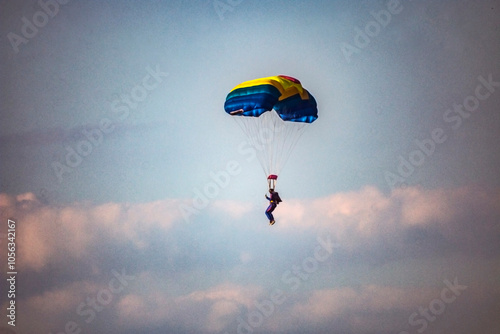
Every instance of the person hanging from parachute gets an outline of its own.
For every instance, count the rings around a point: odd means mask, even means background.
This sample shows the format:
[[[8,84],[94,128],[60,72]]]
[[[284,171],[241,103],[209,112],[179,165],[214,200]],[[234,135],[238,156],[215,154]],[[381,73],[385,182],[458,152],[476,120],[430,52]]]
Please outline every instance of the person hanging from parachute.
[[[269,205],[265,212],[266,215],[269,220],[269,225],[274,225],[275,222],[274,217],[272,213],[276,208],[278,204],[282,201],[278,193],[278,192],[273,191],[275,190],[271,188],[269,190],[270,196],[265,195],[266,199],[269,200]]]
[[[302,85],[300,81],[290,76],[279,75],[242,82],[231,90],[227,96],[224,106],[226,113],[237,119],[240,126],[246,134],[250,144],[254,149],[267,177],[270,196],[265,197],[271,202],[266,210],[266,215],[269,219],[270,225],[275,223],[272,213],[281,199],[276,191],[277,176],[304,130],[304,126],[313,122],[318,118],[317,104],[314,98]]]

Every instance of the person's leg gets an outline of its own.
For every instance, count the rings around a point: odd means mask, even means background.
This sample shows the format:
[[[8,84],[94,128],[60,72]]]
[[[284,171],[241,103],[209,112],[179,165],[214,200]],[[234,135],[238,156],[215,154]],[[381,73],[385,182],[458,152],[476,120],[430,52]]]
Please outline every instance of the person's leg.
[[[272,205],[271,203],[266,210],[265,213],[267,217],[269,220],[270,221],[274,220],[272,213],[273,210]]]
[[[273,217],[272,213],[276,207],[277,206],[273,204],[275,203],[271,203],[268,208],[267,207],[266,214],[267,216],[270,221],[274,221],[274,217]]]

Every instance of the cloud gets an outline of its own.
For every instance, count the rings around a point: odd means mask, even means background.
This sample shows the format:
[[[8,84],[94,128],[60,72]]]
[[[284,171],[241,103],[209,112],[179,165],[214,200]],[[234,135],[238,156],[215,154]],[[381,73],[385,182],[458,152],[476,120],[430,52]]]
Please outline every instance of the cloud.
[[[206,291],[196,291],[181,299],[177,302],[196,305],[205,302],[209,302],[208,310],[205,323],[203,327],[210,331],[220,331],[228,325],[238,314],[241,308],[252,308],[254,302],[262,292],[261,288],[249,286],[241,286],[229,283],[218,285]]]
[[[448,244],[465,245],[472,251],[496,251],[500,235],[500,228],[497,223],[500,216],[500,191],[482,190],[471,187],[431,190],[411,187],[396,190],[387,195],[372,187],[366,187],[358,191],[334,194],[321,198],[309,200],[288,200],[282,203],[276,211],[277,223],[273,229],[295,234],[314,230],[329,234],[347,250],[368,249],[382,245],[394,247],[403,247],[419,238],[439,238]],[[22,223],[18,225],[19,268],[41,270],[50,263],[55,264],[67,259],[82,260],[99,244],[131,244],[137,249],[146,249],[151,243],[151,234],[160,231],[167,232],[182,221],[178,208],[181,200],[169,199],[145,203],[107,203],[98,205],[82,202],[59,207],[42,204],[31,192],[14,196],[0,193],[0,207],[3,217],[13,217]],[[223,200],[215,200],[210,212],[219,213],[232,220],[244,220],[253,207],[247,203]]]
[[[94,275],[88,279],[82,279],[67,283],[60,282],[60,284],[42,292],[26,297],[24,293],[19,296],[16,303],[23,305],[21,314],[18,324],[22,332],[59,332],[61,328],[68,333],[68,328],[82,328],[86,331],[102,321],[108,321],[107,317],[114,308],[117,302],[132,289],[136,279],[135,275],[131,275],[125,269],[119,270],[112,269],[111,271],[102,275]],[[24,320],[25,314],[30,315]]]
[[[218,200],[213,203],[212,209],[216,212],[220,212],[229,216],[234,219],[240,219],[253,210],[255,210],[253,206],[243,202],[232,200]]]
[[[203,290],[196,290],[185,294],[175,295],[161,288],[158,283],[162,279],[149,273],[143,273],[138,280],[143,284],[155,286],[152,290],[130,294],[120,300],[117,306],[118,322],[126,327],[135,328],[150,327],[154,328],[162,326],[180,327],[191,330],[215,332],[223,330],[237,317],[241,309],[252,308],[254,302],[262,293],[262,289],[255,286],[243,286],[231,283],[221,283]]]
[[[69,259],[77,260],[85,258],[96,246],[101,244],[118,243],[125,244],[129,242],[139,249],[146,247],[149,243],[148,236],[150,231],[168,231],[179,220],[178,201],[171,199],[147,203],[127,204],[110,203],[99,205],[94,205],[87,203],[76,203],[59,207],[43,205],[31,192],[15,196],[0,194],[0,207],[2,211],[2,218],[9,217],[17,221],[18,263],[19,270],[26,270],[30,269],[40,271],[49,264],[55,265]]]
[[[432,190],[415,187],[408,187],[404,189],[398,189],[387,195],[372,187],[365,187],[359,191],[333,194],[323,198],[308,200],[290,200],[278,207],[276,215],[282,229],[292,231],[302,231],[317,229],[330,232],[344,247],[352,249],[363,246],[371,246],[382,243],[394,244],[404,242],[410,231],[421,231],[440,236],[450,243],[467,243],[474,247],[481,246],[485,240],[491,243],[500,237],[500,228],[497,223],[500,216],[500,194],[499,190],[489,191],[468,187],[452,189],[440,189]]]
[[[370,285],[357,288],[347,287],[332,289],[317,290],[311,293],[310,297],[303,303],[298,304],[293,307],[292,312],[294,317],[299,317],[311,323],[320,323],[328,321],[334,318],[340,318],[350,314],[369,312],[384,312],[393,309],[401,309],[408,310],[423,305],[439,295],[439,291],[434,288],[418,289],[406,289],[395,287],[391,287]]]
[[[85,298],[93,292],[95,294],[98,289],[98,285],[94,283],[85,281],[75,281],[63,287],[44,292],[30,298],[25,302],[28,308],[42,312],[44,317],[49,318],[54,318],[61,314],[66,312],[69,310],[76,310],[78,303],[85,300]]]
[[[368,284],[354,287],[349,286],[325,289],[319,289],[303,293],[297,298],[286,305],[278,306],[275,313],[270,316],[264,328],[277,332],[292,332],[307,329],[314,333],[327,331],[353,333],[399,333],[405,330],[412,333],[429,328],[433,328],[432,332],[455,332],[466,333],[470,331],[463,330],[463,321],[470,323],[476,316],[472,310],[481,310],[488,313],[494,299],[500,292],[495,283],[484,285],[462,285],[464,282],[459,279],[451,279],[441,285],[433,286],[405,287],[397,286]],[[448,288],[457,284],[461,286],[461,290],[455,290]],[[488,320],[488,325],[481,327],[492,329],[492,322]]]
[[[242,202],[213,200],[212,207],[199,217],[209,219],[215,224],[192,223],[187,227],[178,209],[182,200],[168,199],[146,203],[106,203],[97,205],[87,202],[79,202],[57,207],[40,202],[32,193],[16,195],[0,194],[1,219],[11,218],[17,221],[18,264],[20,272],[29,273],[20,301],[31,314],[41,314],[25,324],[28,329],[36,328],[35,323],[47,319],[58,329],[73,318],[83,320],[74,312],[79,304],[106,287],[111,276],[109,269],[124,265],[129,273],[138,277],[106,308],[115,318],[109,320],[111,326],[123,332],[156,328],[180,332],[234,332],[239,321],[258,311],[256,304],[269,299],[271,289],[277,287],[284,291],[287,301],[275,307],[271,316],[265,318],[258,330],[287,331],[309,328],[312,332],[335,328],[345,332],[372,333],[374,328],[382,332],[404,330],[410,314],[439,296],[442,280],[429,282],[425,272],[452,278],[460,272],[460,281],[471,286],[469,301],[480,308],[491,304],[491,294],[498,295],[497,289],[490,289],[494,277],[498,277],[498,270],[490,269],[500,255],[500,190],[487,190],[470,187],[433,190],[409,187],[384,194],[372,186],[359,190],[306,200],[288,199],[276,209],[277,224],[271,228],[267,225],[248,224],[255,206]],[[285,271],[297,279],[296,273],[316,251],[316,236],[328,236],[337,246],[330,257],[305,279],[300,279],[300,288],[293,292],[282,280]],[[235,221],[246,228],[237,229],[224,221]],[[383,260],[374,267],[371,260],[377,256]],[[92,326],[106,318],[102,316]]]

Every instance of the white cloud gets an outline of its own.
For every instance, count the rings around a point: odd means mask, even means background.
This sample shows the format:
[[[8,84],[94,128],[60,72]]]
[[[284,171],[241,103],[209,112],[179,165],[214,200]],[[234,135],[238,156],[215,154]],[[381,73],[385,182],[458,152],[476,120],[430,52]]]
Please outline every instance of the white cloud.
[[[320,323],[349,314],[365,312],[383,312],[392,309],[399,309],[408,310],[423,305],[439,295],[439,290],[432,288],[414,289],[412,290],[394,287],[368,285],[357,288],[347,287],[332,289],[317,290],[313,292],[306,302],[295,305],[292,312],[294,317],[299,317],[313,323]]]
[[[233,219],[240,219],[250,212],[254,209],[252,205],[243,202],[232,200],[218,200],[213,202],[212,208],[213,210],[224,213],[228,215]]]
[[[22,315],[29,315],[26,320],[18,323],[16,327],[23,332],[35,332],[39,333],[60,330],[64,330],[64,326],[69,322],[72,322],[81,325],[85,323],[83,319],[76,313],[79,303],[85,303],[88,297],[95,296],[97,291],[101,288],[99,284],[89,281],[75,281],[64,286],[55,288],[32,296],[22,300],[17,301],[24,306],[18,312],[22,311]]]
[[[394,243],[404,237],[406,231],[412,228],[419,228],[439,233],[451,242],[470,241],[472,228],[478,244],[491,233],[498,233],[500,229],[496,223],[496,218],[500,217],[499,191],[491,192],[469,188],[429,190],[413,187],[395,190],[390,195],[385,195],[373,187],[365,187],[359,191],[346,193],[338,193],[322,198],[310,200],[290,200],[279,207],[279,227],[294,232],[315,229],[328,230],[343,247],[349,248],[381,242]],[[472,213],[478,221],[466,220]]]
[[[30,298],[25,302],[28,307],[43,313],[44,316],[51,318],[63,312],[67,312],[69,310],[76,310],[77,305],[84,300],[88,295],[95,294],[98,289],[98,285],[97,284],[85,281],[78,281],[71,283],[64,287],[48,291]]]
[[[229,283],[222,283],[203,290],[197,290],[181,295],[175,295],[158,285],[162,278],[144,272],[138,280],[147,286],[155,286],[154,290],[135,292],[121,299],[117,305],[117,310],[119,317],[119,323],[127,326],[140,328],[146,326],[156,326],[173,325],[198,330],[220,331],[236,318],[242,307],[247,308],[253,307],[253,303],[263,291],[259,288],[254,286],[242,286]]]
[[[493,238],[500,232],[496,220],[500,215],[500,192],[488,192],[472,188],[428,190],[419,188],[398,189],[387,196],[371,186],[354,192],[340,193],[313,200],[288,200],[280,205],[276,213],[278,224],[274,228],[289,233],[298,233],[302,231],[319,229],[328,232],[343,248],[372,247],[377,244],[400,244],[410,229],[417,228],[437,233],[450,242],[455,243],[481,244],[483,239]],[[30,193],[14,196],[0,194],[2,216],[16,217],[23,224],[18,224],[19,268],[40,270],[49,263],[56,263],[64,258],[80,259],[85,257],[91,249],[105,240],[120,243],[132,242],[135,247],[144,248],[149,244],[148,235],[154,230],[168,231],[176,222],[182,222],[178,208],[179,201],[175,199],[135,204],[106,203],[99,205],[76,203],[62,207],[44,206]],[[225,212],[233,219],[243,219],[253,206],[233,201],[214,201],[212,210]],[[242,255],[242,261],[249,261],[248,255]],[[471,213],[476,221],[471,221]]]
[[[363,257],[376,251],[393,252],[404,248],[411,231],[425,231],[424,237],[438,235],[449,243],[465,244],[467,251],[495,246],[499,234],[500,192],[469,188],[427,190],[419,188],[400,189],[386,195],[371,186],[358,191],[336,194],[312,200],[288,200],[280,205],[276,213],[278,221],[271,231],[249,224],[242,236],[246,238],[248,233],[255,233],[252,238],[261,237],[263,232],[272,241],[274,232],[283,239],[284,251],[305,249],[300,240],[305,232],[328,236],[340,247],[339,251],[349,250],[362,263]],[[284,270],[291,267],[269,260],[260,268],[260,247],[274,247],[262,242],[253,248],[249,242],[240,247],[237,242],[228,249],[228,254],[217,254],[221,267],[195,278],[210,267],[205,264],[201,270],[199,260],[211,259],[206,253],[201,258],[190,246],[191,254],[175,248],[176,244],[190,240],[190,229],[185,229],[172,236],[170,243],[157,257],[165,259],[166,266],[159,269],[155,258],[153,269],[145,258],[144,271],[136,280],[136,284],[117,298],[112,306],[122,329],[158,327],[219,332],[234,328],[237,319],[257,309],[255,303],[269,297],[264,291],[271,280],[279,281]],[[0,194],[1,217],[14,217],[18,222],[18,254],[20,271],[35,270],[41,273],[47,268],[60,269],[71,261],[85,261],[94,250],[107,241],[136,251],[150,247],[150,235],[159,231],[168,233],[173,227],[184,222],[177,209],[179,200],[167,200],[136,204],[107,203],[98,205],[75,203],[60,207],[43,205],[31,194],[12,196]],[[378,281],[335,286],[343,273],[339,273],[333,284],[328,286],[328,276],[322,276],[333,267],[326,262],[315,278],[303,283],[304,289],[287,295],[287,300],[262,324],[262,329],[291,330],[298,324],[326,325],[333,319],[340,319],[354,328],[364,328],[367,334],[377,321],[376,315],[380,313],[403,312],[405,318],[418,307],[439,296],[439,289],[430,285],[396,287],[393,280],[386,285]],[[59,287],[53,285],[29,296],[23,301],[29,310],[64,324],[68,311],[73,316],[76,305],[101,287],[94,278],[78,278]],[[240,202],[215,201],[207,214],[221,212],[233,219],[246,219],[253,206]],[[181,263],[182,273],[167,273],[169,281],[194,276],[188,280],[171,284],[157,273],[176,268]],[[222,239],[213,241],[209,235],[199,249],[208,250],[212,244],[226,242]],[[461,268],[463,278],[473,281],[467,270]],[[413,275],[400,272],[401,265],[392,269],[396,275]],[[343,270],[346,265],[338,262],[334,270]],[[325,277],[320,289],[313,287]],[[244,271],[238,277],[236,269],[243,267]],[[282,253],[278,259],[289,260]],[[267,281],[261,279],[265,270]],[[483,295],[476,302],[481,304]],[[169,260],[175,251],[175,259]],[[240,283],[243,276],[246,284]],[[437,255],[450,259],[441,253]]]
[[[110,239],[118,243],[132,242],[138,248],[148,246],[147,232],[154,229],[168,231],[179,218],[177,200],[165,200],[148,203],[132,204],[125,204],[109,203],[95,206],[87,203],[75,203],[60,207],[45,206],[40,203],[32,193],[15,196],[1,194],[0,203],[2,210],[2,217],[13,217],[17,221],[18,265],[19,269],[29,269],[40,270],[50,263],[57,263],[63,259],[81,259],[86,257],[89,251],[103,243],[108,243]]]

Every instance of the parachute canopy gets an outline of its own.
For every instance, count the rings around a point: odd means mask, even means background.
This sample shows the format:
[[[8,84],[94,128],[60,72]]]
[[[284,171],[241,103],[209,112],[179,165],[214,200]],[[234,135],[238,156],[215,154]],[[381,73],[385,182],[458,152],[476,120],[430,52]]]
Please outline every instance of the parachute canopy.
[[[301,84],[299,80],[285,75],[279,75],[242,82],[232,89],[227,96],[224,107],[226,112],[237,120],[249,140],[250,145],[254,148],[261,164],[268,178],[269,187],[274,186],[278,175],[303,131],[304,126],[313,122],[318,118],[317,104],[314,98]]]
[[[281,75],[252,80],[244,82],[238,85],[231,90],[226,99],[225,106],[225,111],[232,115],[257,117],[270,110],[274,109],[282,120],[287,121],[311,123],[317,119],[317,105],[315,99],[307,90],[303,88],[299,80],[288,76]]]

